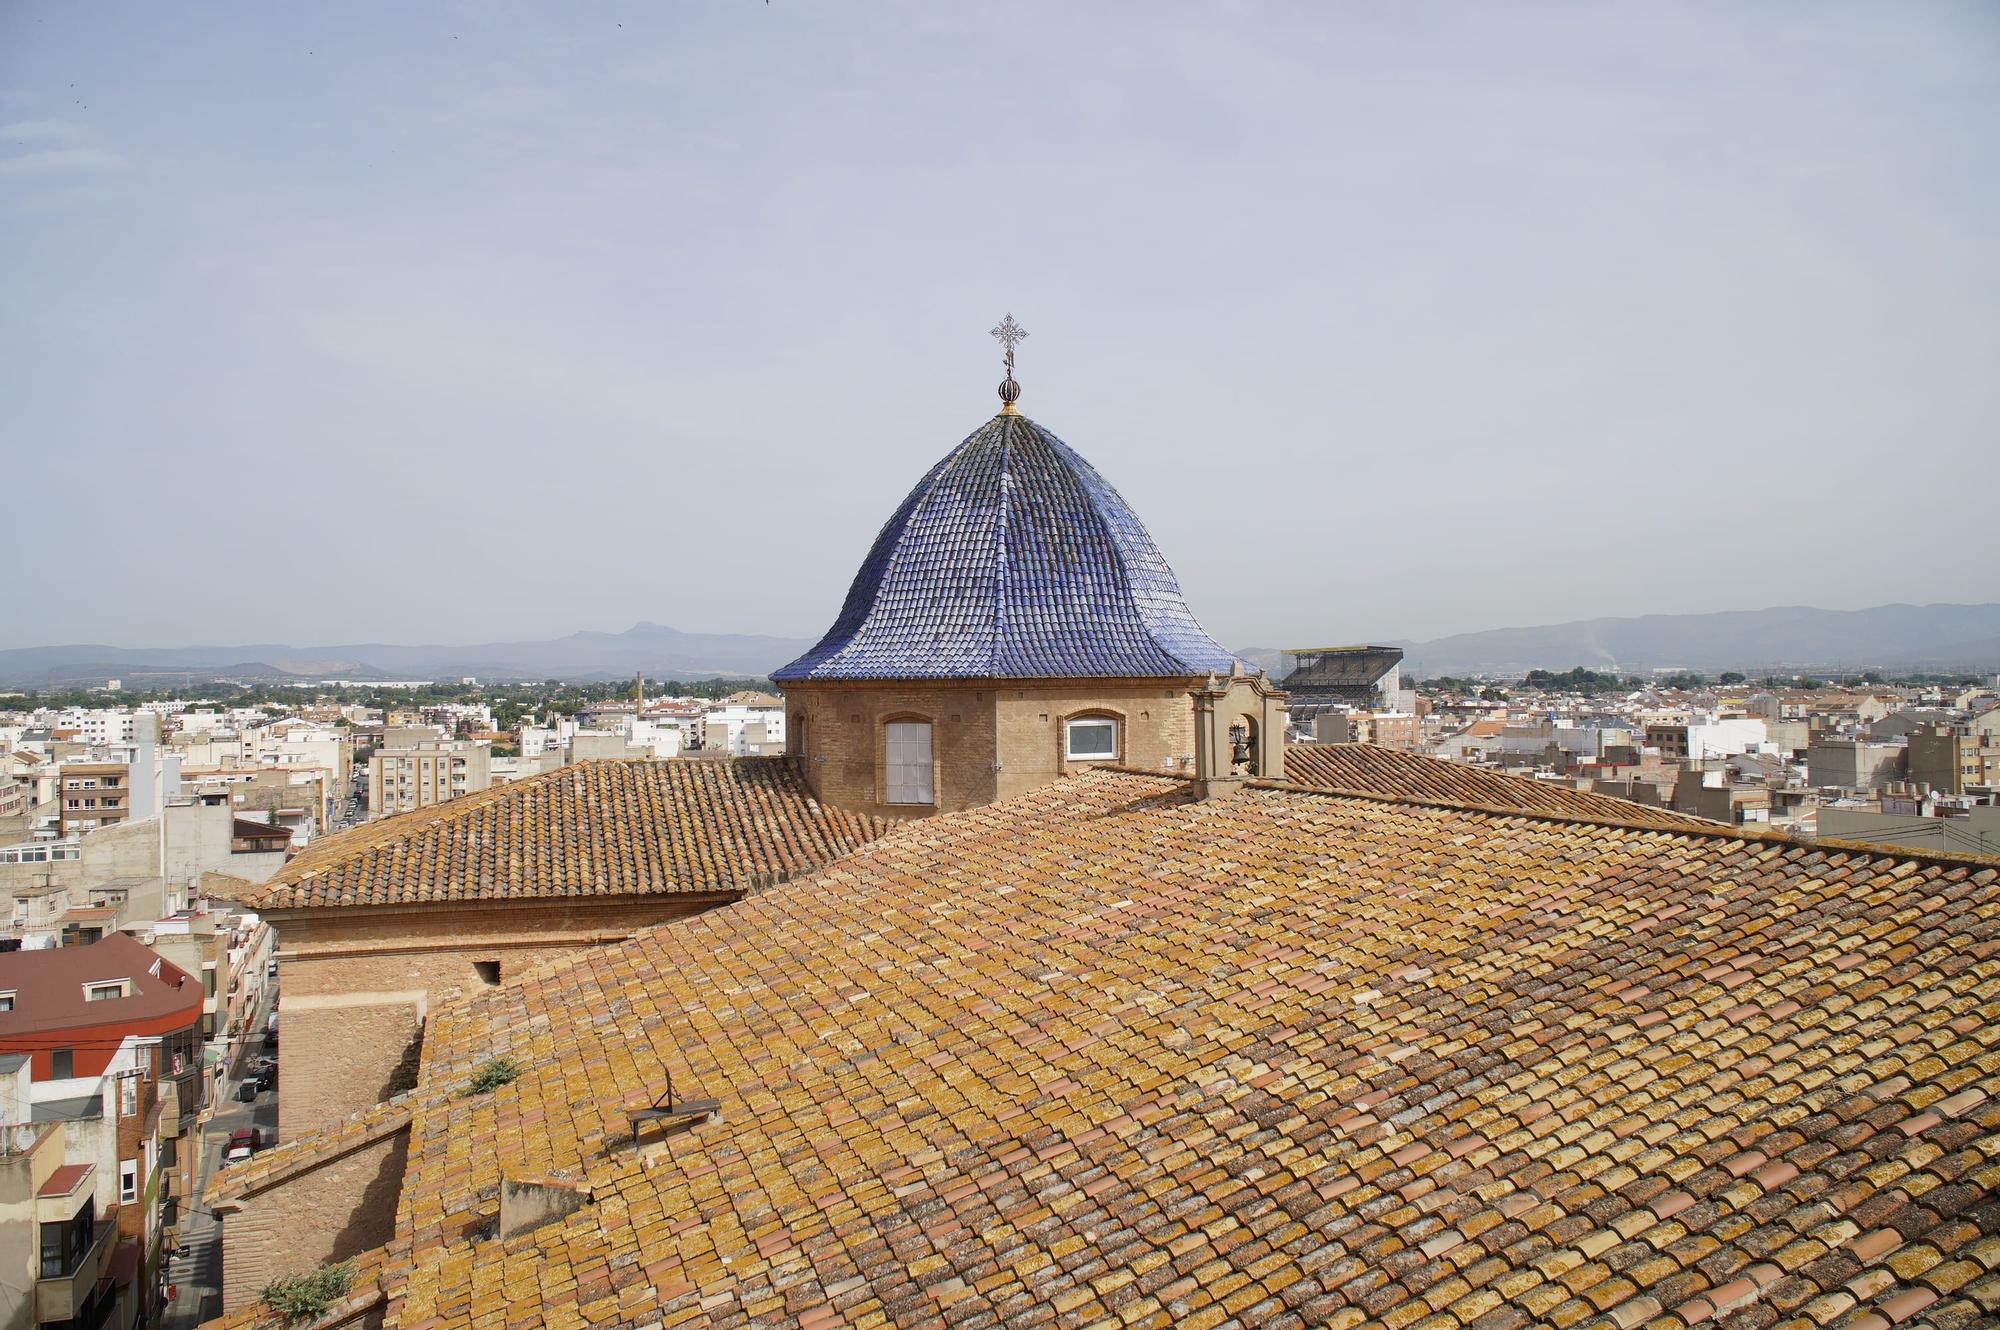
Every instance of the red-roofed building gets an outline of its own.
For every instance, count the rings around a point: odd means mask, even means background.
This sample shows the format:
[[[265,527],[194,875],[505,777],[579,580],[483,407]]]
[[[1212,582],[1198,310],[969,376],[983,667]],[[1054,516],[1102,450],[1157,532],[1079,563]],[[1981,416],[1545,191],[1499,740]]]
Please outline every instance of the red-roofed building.
[[[57,1272],[35,1282],[39,1308],[31,1320],[0,1313],[3,1324],[136,1325],[151,1319],[163,1230],[190,1180],[193,1151],[177,1148],[200,1091],[200,1030],[204,993],[202,982],[123,933],[87,945],[0,954],[0,1130],[21,1138],[47,1127],[60,1128],[61,1142],[51,1165],[0,1185],[30,1201],[38,1217],[54,1203],[65,1215],[38,1219],[45,1266]],[[69,1292],[42,1298],[42,1286],[53,1280]]]

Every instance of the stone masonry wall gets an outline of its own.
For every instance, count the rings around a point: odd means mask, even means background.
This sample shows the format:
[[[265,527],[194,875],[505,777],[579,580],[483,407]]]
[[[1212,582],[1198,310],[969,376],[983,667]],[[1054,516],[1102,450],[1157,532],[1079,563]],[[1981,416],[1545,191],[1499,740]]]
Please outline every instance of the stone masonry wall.
[[[407,1154],[408,1125],[351,1153],[309,1168],[237,1203],[241,1208],[224,1212],[222,1264],[223,1308],[226,1314],[254,1301],[270,1279],[350,1257],[387,1243],[394,1235],[395,1216]]]

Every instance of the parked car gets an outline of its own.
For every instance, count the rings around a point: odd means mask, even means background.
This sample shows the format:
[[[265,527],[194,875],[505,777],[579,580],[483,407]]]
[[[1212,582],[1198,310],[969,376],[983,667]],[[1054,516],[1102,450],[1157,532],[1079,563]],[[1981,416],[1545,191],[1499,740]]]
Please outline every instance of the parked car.
[[[253,1126],[232,1131],[225,1148],[224,1157],[224,1165],[237,1163],[250,1158],[263,1144],[261,1130]]]

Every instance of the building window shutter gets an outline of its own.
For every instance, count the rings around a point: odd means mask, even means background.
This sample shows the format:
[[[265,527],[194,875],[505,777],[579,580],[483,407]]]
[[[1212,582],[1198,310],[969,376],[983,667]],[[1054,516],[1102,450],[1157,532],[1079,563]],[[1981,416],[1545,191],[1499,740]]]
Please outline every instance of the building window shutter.
[[[886,803],[928,805],[934,803],[932,747],[932,725],[927,722],[898,721],[886,724]]]

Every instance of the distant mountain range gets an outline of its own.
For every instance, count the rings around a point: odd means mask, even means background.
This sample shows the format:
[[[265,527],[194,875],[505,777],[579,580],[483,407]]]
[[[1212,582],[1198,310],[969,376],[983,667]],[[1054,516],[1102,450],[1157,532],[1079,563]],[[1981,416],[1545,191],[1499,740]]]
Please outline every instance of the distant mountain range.
[[[1777,670],[1858,671],[1862,669],[2000,671],[2000,604],[1888,605],[1851,612],[1791,606],[1751,611],[1593,619],[1540,627],[1502,629],[1454,635],[1424,642],[1387,642],[1405,649],[1405,676],[1515,672],[1538,668],[1561,670],[1575,666],[1631,672],[1676,667],[1699,672]],[[1282,670],[1277,650],[1260,649],[1246,655],[1271,669]]]
[[[1890,605],[1853,612],[1790,607],[1751,611],[1600,619],[1454,635],[1425,642],[1389,641],[1405,650],[1405,673],[1414,677],[1585,667],[1629,671],[1676,667],[1697,671],[1924,669],[2000,671],[2000,603],[1969,605]],[[130,648],[78,645],[0,650],[0,688],[93,687],[115,677],[134,689],[221,679],[281,681],[428,679],[601,680],[643,673],[652,678],[761,677],[811,646],[809,639],[691,632],[643,621],[622,633],[580,632],[554,640],[443,646],[362,644],[301,648],[280,644],[171,648]],[[1238,654],[1281,675],[1284,663],[1277,648],[1250,648]]]
[[[114,677],[134,688],[164,687],[186,678],[201,681],[221,678],[272,681],[455,679],[469,675],[501,682],[552,678],[591,680],[626,677],[640,671],[655,679],[727,676],[761,677],[806,650],[811,641],[770,636],[693,633],[643,621],[622,633],[580,632],[549,641],[504,642],[457,646],[406,646],[376,643],[301,648],[282,644],[169,648],[124,648],[101,645],[76,645],[0,650],[0,686],[49,688],[99,685]]]

